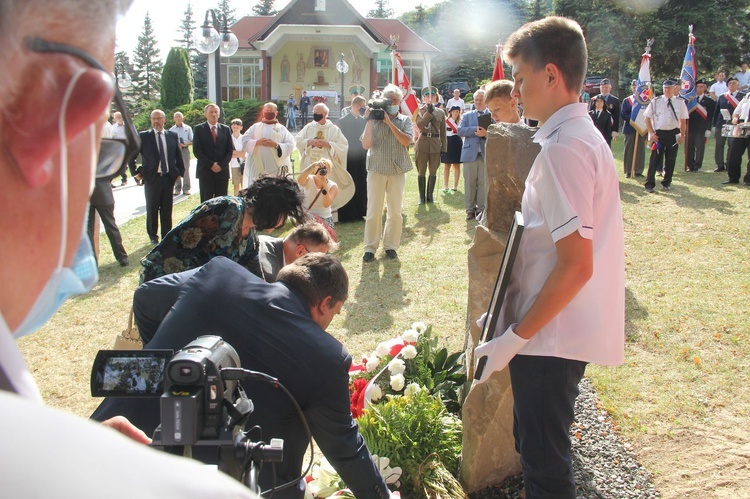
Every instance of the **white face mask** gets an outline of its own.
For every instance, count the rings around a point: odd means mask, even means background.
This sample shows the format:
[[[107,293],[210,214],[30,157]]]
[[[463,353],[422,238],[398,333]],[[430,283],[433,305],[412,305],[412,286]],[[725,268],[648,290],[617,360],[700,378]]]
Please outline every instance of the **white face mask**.
[[[14,337],[19,338],[38,330],[50,319],[68,297],[89,291],[98,280],[98,271],[96,261],[84,226],[80,243],[71,267],[64,267],[63,264],[67,248],[68,226],[68,150],[65,118],[70,97],[79,78],[86,70],[80,69],[72,78],[64,95],[60,111],[59,125],[60,147],[60,179],[61,239],[57,265],[44,288],[20,325],[14,332]],[[93,123],[89,129],[91,140],[91,160],[92,182],[96,158],[95,130]]]

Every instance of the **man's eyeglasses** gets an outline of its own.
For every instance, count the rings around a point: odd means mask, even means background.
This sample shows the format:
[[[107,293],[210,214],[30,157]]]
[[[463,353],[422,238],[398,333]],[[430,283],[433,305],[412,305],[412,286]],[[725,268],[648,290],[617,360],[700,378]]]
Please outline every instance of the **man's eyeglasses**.
[[[133,160],[139,153],[141,144],[140,137],[136,132],[127,107],[119,89],[116,86],[114,98],[116,106],[122,115],[125,128],[126,139],[106,138],[101,139],[99,154],[96,167],[96,178],[112,178],[122,172],[129,162]],[[26,44],[30,50],[40,53],[60,53],[70,55],[79,59],[96,69],[109,73],[95,58],[78,48],[64,44],[52,42],[37,38],[29,38]]]

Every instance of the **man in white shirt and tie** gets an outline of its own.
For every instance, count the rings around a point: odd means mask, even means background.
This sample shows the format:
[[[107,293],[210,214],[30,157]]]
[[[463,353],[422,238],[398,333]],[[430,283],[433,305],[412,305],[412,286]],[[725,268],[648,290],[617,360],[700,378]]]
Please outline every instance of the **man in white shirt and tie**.
[[[664,173],[662,181],[662,189],[666,191],[671,190],[671,185],[679,144],[683,142],[687,129],[688,111],[684,100],[677,97],[679,89],[676,79],[666,79],[663,83],[664,94],[653,99],[644,113],[647,128],[649,133],[648,141],[657,144],[652,149],[647,178],[645,185],[645,190],[650,193],[654,191],[656,166],[663,163],[664,167]]]
[[[144,132],[140,132],[142,165],[136,172],[136,179],[144,183],[146,203],[146,218],[147,232],[152,244],[157,244],[159,240],[157,233],[161,222],[161,237],[163,238],[172,228],[173,189],[176,179],[185,173],[182,155],[179,148],[179,137],[173,132],[163,130],[166,119],[164,111],[157,109],[151,112],[152,129]]]

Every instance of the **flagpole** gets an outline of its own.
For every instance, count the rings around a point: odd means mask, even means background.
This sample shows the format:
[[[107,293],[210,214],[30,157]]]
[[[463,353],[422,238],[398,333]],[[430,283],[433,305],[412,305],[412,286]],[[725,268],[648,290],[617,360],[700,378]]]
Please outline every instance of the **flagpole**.
[[[635,141],[633,150],[633,154],[631,164],[631,178],[635,178],[635,168],[637,157],[638,141],[639,143],[638,136],[641,136],[640,135],[638,131],[634,129],[635,136],[634,137],[634,141]]]
[[[684,171],[687,172],[688,170],[688,156],[689,134],[687,130],[686,131],[683,144],[684,150]],[[694,45],[695,38],[693,34],[693,25],[691,24],[689,25],[688,46],[688,52],[690,52],[690,47]],[[697,80],[697,65],[695,59],[695,53],[696,52],[692,51],[692,63],[694,66],[694,71],[693,78]],[[683,70],[685,64],[683,62]]]

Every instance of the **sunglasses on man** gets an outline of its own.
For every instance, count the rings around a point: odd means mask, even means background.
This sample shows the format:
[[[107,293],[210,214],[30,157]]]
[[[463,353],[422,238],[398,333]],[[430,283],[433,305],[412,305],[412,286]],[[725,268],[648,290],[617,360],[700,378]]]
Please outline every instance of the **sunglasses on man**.
[[[123,118],[125,130],[126,139],[106,138],[101,139],[95,174],[96,178],[113,178],[119,175],[139,153],[141,142],[140,137],[136,132],[128,110],[120,91],[116,85],[115,90],[114,101]],[[96,69],[109,73],[96,59],[79,48],[60,43],[47,41],[39,38],[29,38],[26,43],[27,47],[31,50],[38,53],[60,53],[70,55],[79,59]]]

